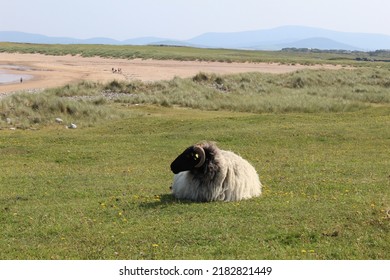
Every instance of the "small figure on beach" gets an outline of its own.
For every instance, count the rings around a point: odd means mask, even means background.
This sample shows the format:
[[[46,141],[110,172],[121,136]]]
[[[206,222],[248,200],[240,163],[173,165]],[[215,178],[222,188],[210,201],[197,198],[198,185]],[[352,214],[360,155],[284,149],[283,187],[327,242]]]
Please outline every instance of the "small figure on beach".
[[[112,73],[120,73],[121,74],[122,73],[122,69],[121,68],[115,69],[113,66],[112,71]]]
[[[23,78],[21,76],[20,81],[21,84],[23,82]]]

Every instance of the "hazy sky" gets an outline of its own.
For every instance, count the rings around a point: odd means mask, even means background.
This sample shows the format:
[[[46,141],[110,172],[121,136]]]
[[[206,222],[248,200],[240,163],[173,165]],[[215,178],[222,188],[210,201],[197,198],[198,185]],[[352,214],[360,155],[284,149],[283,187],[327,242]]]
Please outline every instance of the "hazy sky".
[[[1,0],[0,11],[0,31],[20,31],[41,34],[51,36],[63,36],[84,39],[94,37],[108,37],[119,40],[138,37],[151,36],[175,39],[189,39],[206,32],[231,32],[273,28],[284,25],[301,25],[343,31],[390,34],[390,0],[207,0],[84,0]]]

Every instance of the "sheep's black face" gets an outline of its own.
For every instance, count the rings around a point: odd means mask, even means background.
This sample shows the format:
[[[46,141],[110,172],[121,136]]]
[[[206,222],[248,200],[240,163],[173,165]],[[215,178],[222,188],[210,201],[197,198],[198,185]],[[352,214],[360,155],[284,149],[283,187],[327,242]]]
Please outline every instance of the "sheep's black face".
[[[174,174],[177,174],[183,171],[185,171],[190,170],[194,168],[200,163],[201,159],[199,154],[195,151],[194,147],[189,147],[181,154],[171,163],[171,169]]]

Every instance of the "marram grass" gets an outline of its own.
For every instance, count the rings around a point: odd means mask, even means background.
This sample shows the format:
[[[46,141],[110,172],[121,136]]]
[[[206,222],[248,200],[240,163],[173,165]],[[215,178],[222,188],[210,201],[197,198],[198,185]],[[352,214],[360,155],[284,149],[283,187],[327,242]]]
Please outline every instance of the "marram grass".
[[[387,106],[390,102],[390,73],[388,69],[364,68],[357,69],[327,70],[304,70],[286,74],[277,75],[257,73],[251,73],[223,76],[206,73],[200,73],[189,79],[175,78],[169,81],[147,82],[135,81],[123,82],[115,81],[105,84],[90,82],[84,82],[47,90],[39,94],[15,94],[9,97],[0,99],[0,127],[7,127],[7,119],[12,119],[13,125],[21,128],[53,122],[56,117],[60,117],[69,121],[86,122],[91,125],[103,119],[113,119],[121,117],[118,111],[112,110],[110,104],[115,103],[126,105],[146,104],[159,105],[166,107],[185,107],[204,110],[261,113],[280,113],[303,112],[310,113],[333,112],[351,112],[374,106]]]

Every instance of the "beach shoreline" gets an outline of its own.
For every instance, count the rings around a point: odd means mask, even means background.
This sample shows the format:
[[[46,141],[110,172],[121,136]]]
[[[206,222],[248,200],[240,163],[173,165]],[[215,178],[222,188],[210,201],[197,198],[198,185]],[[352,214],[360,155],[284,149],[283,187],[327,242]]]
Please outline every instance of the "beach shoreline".
[[[18,91],[49,88],[63,86],[67,84],[84,81],[91,81],[105,83],[115,80],[122,81],[140,80],[145,82],[148,81],[169,80],[175,77],[187,78],[195,75],[200,72],[220,74],[231,74],[249,72],[257,72],[278,74],[291,72],[303,69],[340,69],[342,66],[332,65],[290,65],[275,63],[236,63],[193,61],[189,61],[141,59],[120,59],[96,57],[85,57],[68,55],[62,56],[55,56],[39,54],[0,53],[0,70],[13,75],[28,75],[32,77],[21,82],[17,79],[15,83],[6,83],[0,84],[0,94],[7,94]]]
[[[27,68],[23,66],[5,65],[0,65],[0,85],[5,85],[10,84],[21,83],[32,79],[33,77],[32,75],[23,73],[27,70]]]

